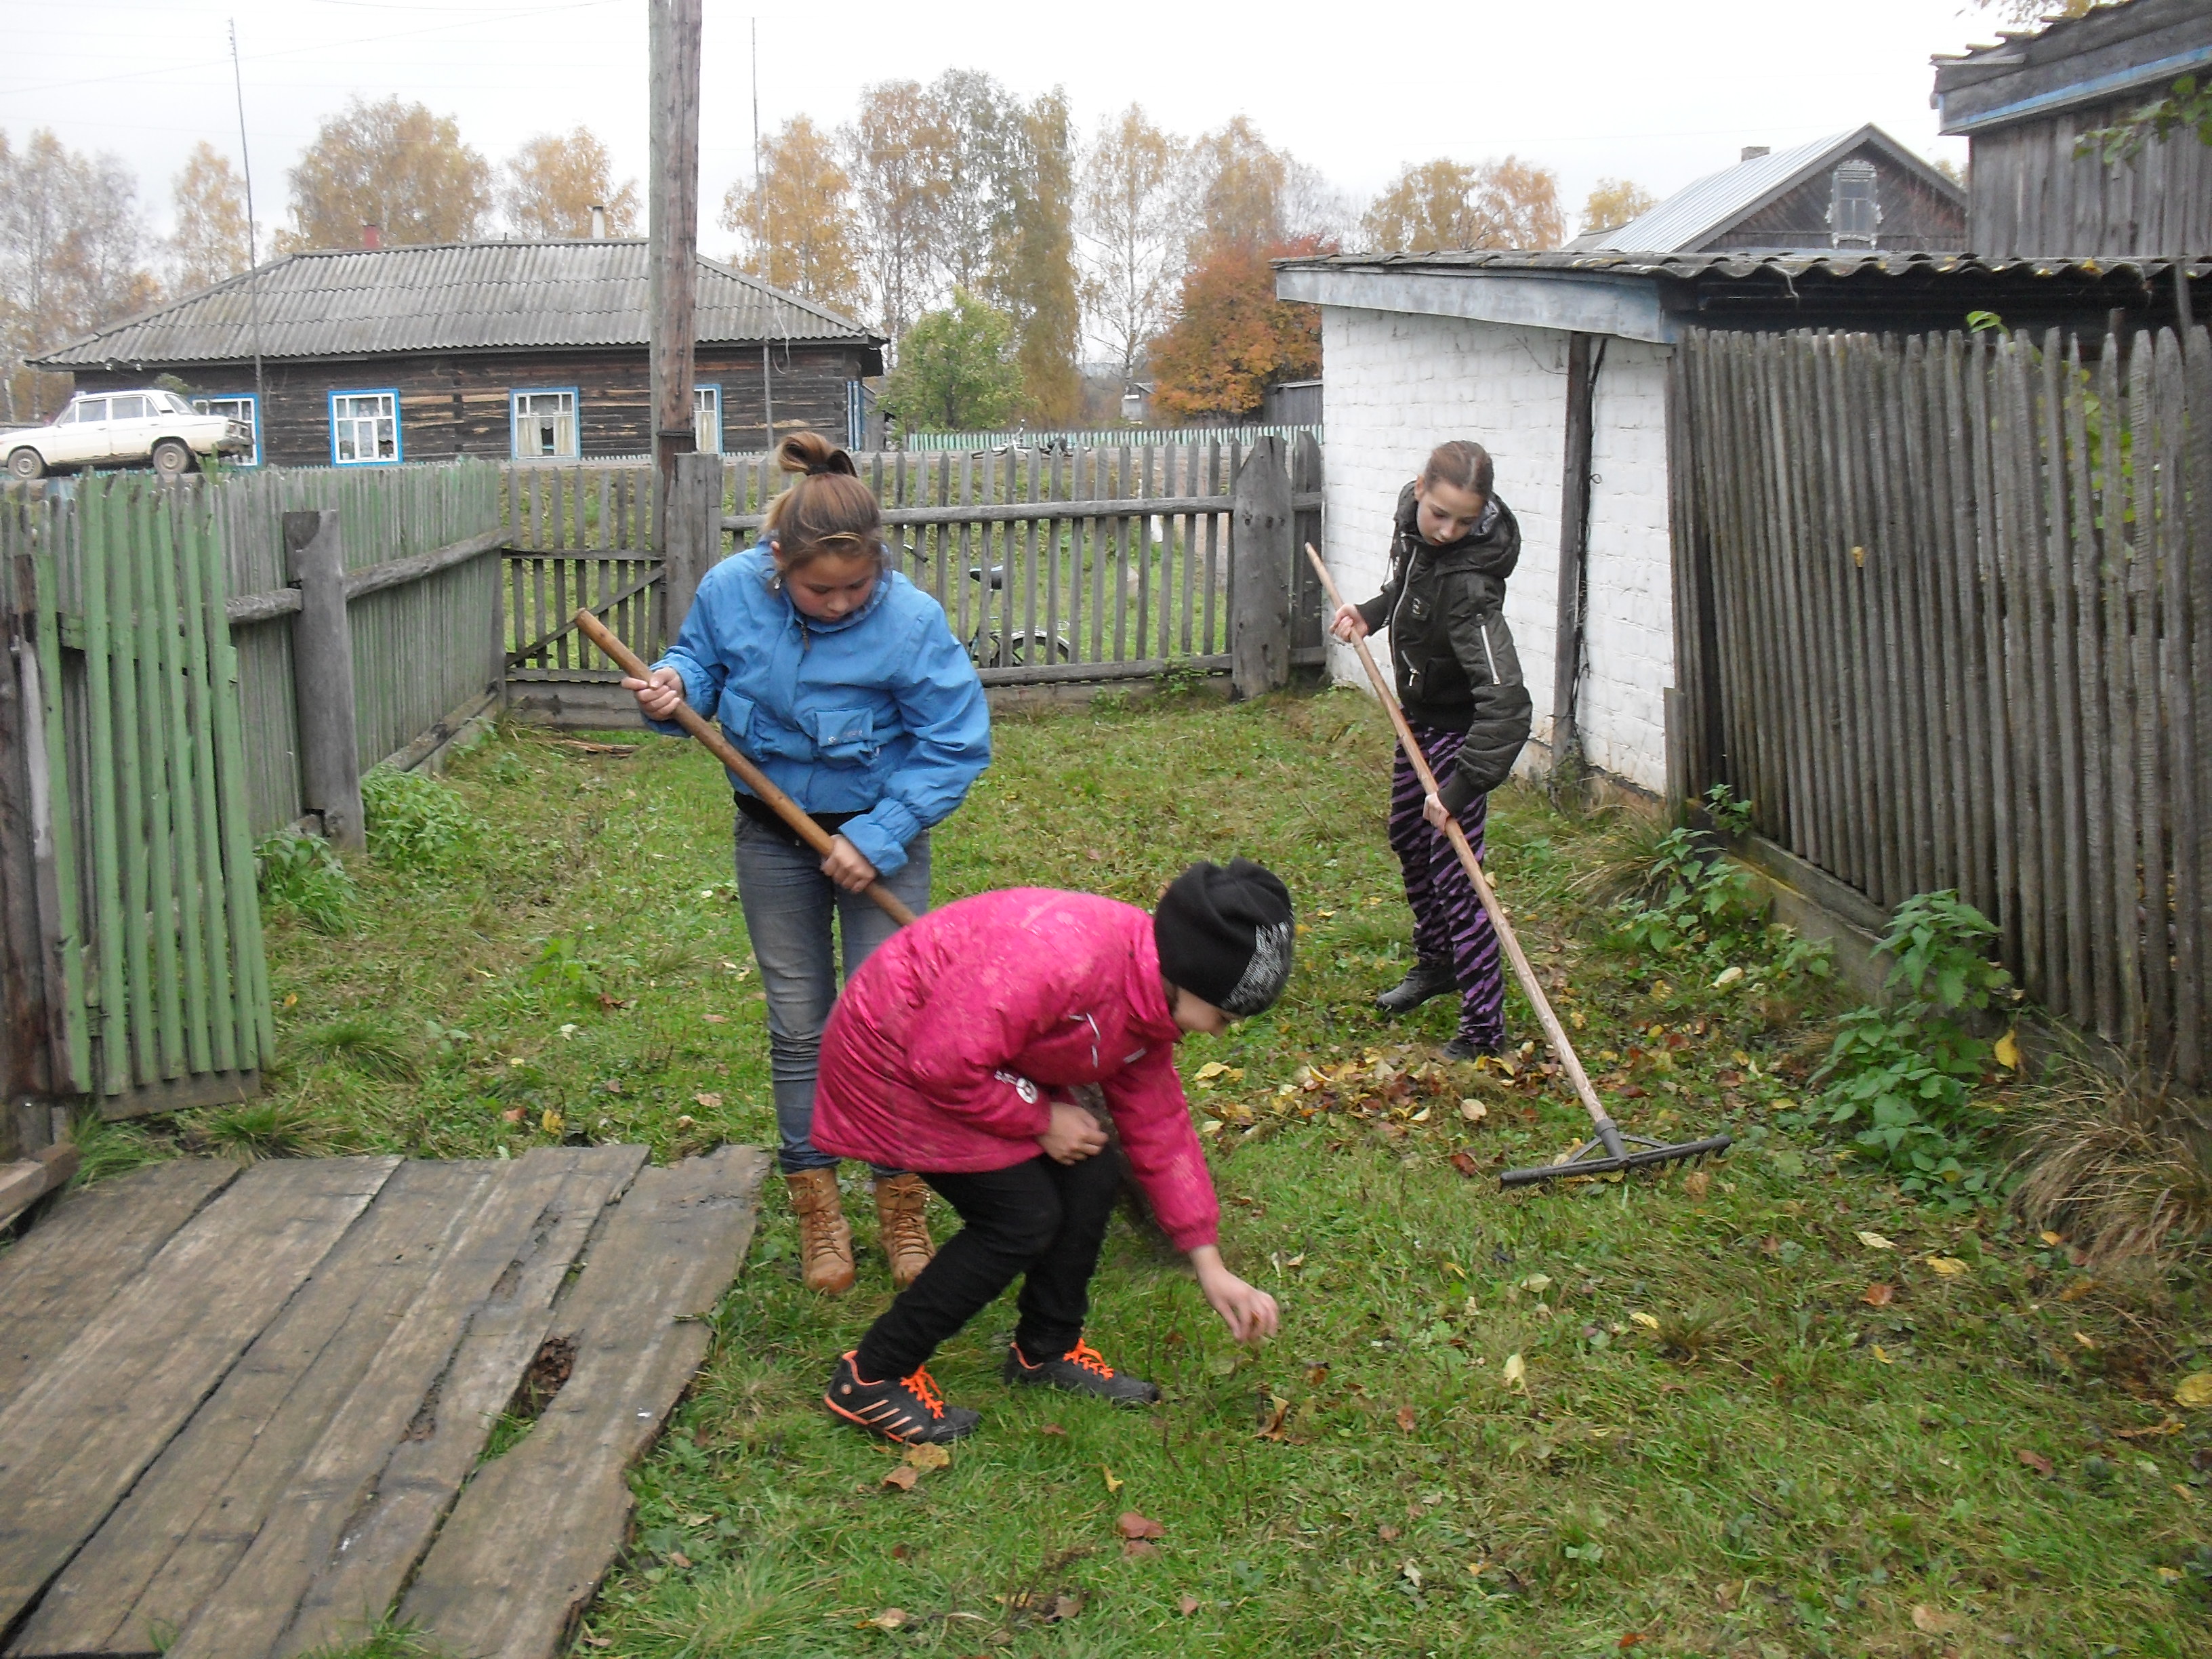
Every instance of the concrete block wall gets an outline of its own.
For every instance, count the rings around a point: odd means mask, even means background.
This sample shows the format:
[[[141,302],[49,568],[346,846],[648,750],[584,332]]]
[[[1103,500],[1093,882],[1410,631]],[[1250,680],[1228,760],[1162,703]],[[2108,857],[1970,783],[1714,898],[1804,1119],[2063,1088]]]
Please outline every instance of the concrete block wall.
[[[1556,331],[1433,316],[1323,307],[1323,399],[1327,436],[1325,557],[1349,600],[1371,597],[1384,576],[1396,495],[1438,441],[1470,437],[1493,455],[1497,492],[1518,518],[1522,556],[1509,585],[1506,612],[1534,707],[1534,738],[1549,744],[1555,650],[1567,336]],[[1665,438],[1665,348],[1610,339],[1596,398],[1588,666],[1580,698],[1585,751],[1589,763],[1656,794],[1665,787],[1663,689],[1673,682]],[[1352,652],[1332,646],[1331,669],[1340,682],[1365,684]],[[1549,752],[1532,743],[1522,769],[1541,771]]]

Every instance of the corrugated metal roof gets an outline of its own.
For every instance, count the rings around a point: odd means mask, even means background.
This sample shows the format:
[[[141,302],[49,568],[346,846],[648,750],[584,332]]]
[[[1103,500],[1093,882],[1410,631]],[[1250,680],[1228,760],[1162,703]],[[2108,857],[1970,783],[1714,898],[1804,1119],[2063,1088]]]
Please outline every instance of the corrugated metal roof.
[[[95,332],[38,360],[52,368],[91,367],[105,362],[190,363],[249,360],[254,354],[253,311],[258,307],[261,356],[270,359],[369,356],[422,351],[644,345],[648,340],[647,246],[641,240],[468,243],[301,253],[265,264],[250,278],[241,276]],[[710,260],[700,258],[696,338],[702,343],[846,341],[876,343],[881,339],[860,323]]]
[[[1815,272],[1841,278],[1866,274],[1896,276],[1959,272],[2097,276],[2120,272],[2139,281],[2163,276],[2179,264],[2185,265],[2193,279],[2212,272],[2212,262],[2203,258],[1982,258],[1964,253],[1917,251],[1781,252],[1727,250],[1711,252],[1456,250],[1388,254],[1358,253],[1279,259],[1277,269],[1329,269],[1576,276],[1697,278],[1714,274],[1734,280],[1767,272],[1787,278]]]

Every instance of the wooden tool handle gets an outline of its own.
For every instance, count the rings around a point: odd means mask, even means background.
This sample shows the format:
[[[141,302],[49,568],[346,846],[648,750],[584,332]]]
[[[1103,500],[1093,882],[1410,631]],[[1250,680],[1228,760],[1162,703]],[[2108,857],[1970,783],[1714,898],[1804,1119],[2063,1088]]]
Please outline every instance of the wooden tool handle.
[[[1469,877],[1513,967],[1519,983],[1537,1015],[1550,1046],[1593,1121],[1602,1127],[1612,1126],[1612,1120],[1599,1101],[1560,1023],[1551,1006],[1460,824],[1453,817],[1445,825],[1446,835]],[[1427,793],[1439,793],[1437,783],[1392,690],[1362,635],[1352,642],[1382,704],[1389,713],[1401,745]],[[1310,543],[1305,549],[1332,605],[1340,609],[1343,604],[1329,570]]]
[[[832,836],[723,736],[713,723],[680,700],[673,714],[677,723],[703,744],[817,852],[826,859],[832,851]],[[635,679],[649,679],[649,667],[632,652],[589,610],[580,609],[574,615],[575,626],[591,642]],[[915,921],[915,914],[878,880],[865,888],[866,894],[902,927]]]

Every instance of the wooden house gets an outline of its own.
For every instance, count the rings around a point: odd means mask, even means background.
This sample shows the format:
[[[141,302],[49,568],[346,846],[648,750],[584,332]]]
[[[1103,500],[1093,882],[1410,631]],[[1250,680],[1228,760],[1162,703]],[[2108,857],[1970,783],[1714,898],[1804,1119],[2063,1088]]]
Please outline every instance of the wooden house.
[[[2126,0],[1954,57],[1936,58],[1935,98],[1943,132],[1965,136],[1970,143],[1970,246],[1985,257],[2202,258],[2212,254],[2212,149],[2188,124],[2147,140],[2135,154],[2108,162],[2102,145],[2082,137],[2164,96],[2185,76],[2201,87],[2212,78],[2212,6],[2201,0]]]
[[[553,461],[651,453],[647,243],[599,240],[396,246],[295,254],[100,331],[44,356],[37,366],[74,374],[78,390],[136,386],[173,375],[197,404],[247,422],[257,435],[250,464],[384,465],[465,455]],[[701,450],[760,450],[791,429],[817,428],[857,447],[867,415],[862,379],[883,373],[882,338],[858,322],[704,258],[699,261],[695,412]]]
[[[1966,197],[1960,185],[1870,123],[1853,131],[1780,150],[1747,145],[1737,164],[1694,181],[1623,226],[1585,234],[1567,245],[1570,251],[1613,250],[1653,252],[1872,251],[1962,251],[1966,246]]]

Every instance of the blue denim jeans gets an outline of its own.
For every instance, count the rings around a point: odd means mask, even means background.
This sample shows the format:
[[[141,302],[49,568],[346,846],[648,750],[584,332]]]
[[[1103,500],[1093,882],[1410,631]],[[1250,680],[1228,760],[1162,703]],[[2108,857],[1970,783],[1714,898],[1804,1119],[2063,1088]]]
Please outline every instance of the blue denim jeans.
[[[780,1139],[779,1166],[786,1174],[836,1165],[839,1159],[814,1147],[811,1135],[820,1041],[840,984],[832,933],[833,914],[842,941],[844,977],[848,978],[896,928],[891,918],[867,896],[840,889],[820,872],[821,856],[739,814],[735,829],[735,874],[753,955],[761,972],[769,1031],[771,1081]],[[885,886],[918,915],[927,908],[930,866],[929,838],[925,832],[907,847],[908,863],[883,880]],[[878,1168],[878,1176],[900,1172]]]

